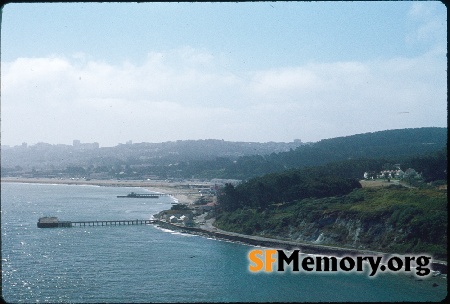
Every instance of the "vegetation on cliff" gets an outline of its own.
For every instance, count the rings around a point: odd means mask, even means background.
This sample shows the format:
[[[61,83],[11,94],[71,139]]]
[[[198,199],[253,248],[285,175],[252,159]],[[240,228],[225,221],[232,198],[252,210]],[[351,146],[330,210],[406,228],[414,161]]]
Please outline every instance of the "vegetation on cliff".
[[[382,188],[370,188],[356,189],[346,195],[318,198],[305,198],[285,203],[273,204],[264,209],[248,206],[244,206],[232,211],[223,211],[217,216],[216,225],[222,229],[247,234],[292,239],[300,241],[387,252],[404,253],[428,253],[439,259],[446,259],[447,253],[447,191],[435,188],[423,189],[406,188],[399,186],[393,186]]]
[[[355,179],[342,178],[336,175],[326,174],[323,170],[319,170],[312,168],[301,170],[292,170],[279,173],[269,174],[262,177],[252,179],[235,187],[230,184],[226,185],[218,199],[221,208],[225,211],[233,211],[240,208],[246,207],[259,209],[259,210],[268,208],[272,204],[288,202],[305,198],[312,197],[318,198],[346,194],[350,192],[355,188],[361,188],[361,184]]]
[[[388,169],[399,163],[399,158],[392,158],[389,164],[386,159],[353,159],[330,163],[326,165],[286,171],[253,178],[237,186],[227,185],[218,196],[219,207],[217,211],[216,225],[221,229],[243,233],[287,238],[301,241],[388,252],[407,253],[431,253],[435,258],[446,259],[447,251],[447,170],[447,152],[445,148],[439,151],[419,156],[403,159],[401,165],[404,169],[414,166],[415,170],[405,170],[416,173],[414,178],[409,177],[402,181],[384,181],[390,186],[378,189],[374,188],[361,188],[361,183],[357,180],[362,178],[364,172]]]

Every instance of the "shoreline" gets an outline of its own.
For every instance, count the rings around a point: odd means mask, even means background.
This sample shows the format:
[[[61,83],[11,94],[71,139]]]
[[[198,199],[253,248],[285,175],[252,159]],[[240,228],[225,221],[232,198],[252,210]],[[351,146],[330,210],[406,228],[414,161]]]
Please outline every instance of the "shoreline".
[[[214,219],[210,219],[204,224],[199,227],[185,227],[158,220],[157,225],[172,230],[181,230],[193,234],[210,236],[216,238],[229,240],[255,246],[272,247],[289,250],[297,248],[305,249],[311,254],[339,256],[364,254],[379,255],[386,257],[394,255],[393,253],[385,253],[368,250],[362,250],[330,246],[297,242],[292,240],[283,240],[257,236],[247,235],[222,230],[213,226]],[[87,180],[81,179],[77,180],[67,179],[37,178],[1,178],[1,182],[22,183],[53,184],[80,185],[90,185],[112,187],[132,187],[143,188],[154,192],[167,193],[180,203],[189,204],[193,203],[199,196],[198,194],[189,195],[181,193],[176,193],[185,190],[192,183],[188,182],[178,182],[130,180]],[[432,265],[443,274],[447,274],[447,261],[433,260]]]
[[[170,194],[174,199],[180,203],[187,204],[193,203],[200,195],[181,193],[182,192],[186,192],[186,187],[193,183],[187,182],[172,182],[153,180],[154,181],[136,180],[102,180],[94,179],[90,180],[80,179],[76,179],[36,178],[28,178],[2,177],[0,182],[11,183],[25,183],[48,184],[82,185],[87,185],[111,187],[132,187],[143,188],[153,192]]]
[[[385,259],[396,254],[393,253],[386,253],[368,250],[361,250],[355,249],[305,243],[257,236],[247,235],[221,230],[213,226],[211,220],[209,227],[203,224],[200,228],[196,227],[185,227],[159,220],[155,225],[171,230],[179,230],[188,233],[198,235],[211,237],[219,239],[223,239],[248,245],[289,250],[297,249],[301,249],[302,253],[320,255],[341,257],[348,256],[366,255],[383,256]],[[443,274],[447,275],[447,261],[432,260],[432,271],[439,271]]]

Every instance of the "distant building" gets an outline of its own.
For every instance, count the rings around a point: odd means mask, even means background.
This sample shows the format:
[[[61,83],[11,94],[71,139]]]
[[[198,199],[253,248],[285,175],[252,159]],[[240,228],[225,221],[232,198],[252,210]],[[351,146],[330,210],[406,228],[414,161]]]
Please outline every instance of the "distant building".
[[[78,149],[97,149],[99,148],[99,144],[98,142],[90,143],[81,143],[81,141],[79,140],[73,140],[73,147],[74,147]]]
[[[162,220],[165,220],[171,222],[178,222],[180,217],[184,216],[187,218],[192,220],[193,218],[193,214],[192,210],[167,210],[160,212],[158,217]]]

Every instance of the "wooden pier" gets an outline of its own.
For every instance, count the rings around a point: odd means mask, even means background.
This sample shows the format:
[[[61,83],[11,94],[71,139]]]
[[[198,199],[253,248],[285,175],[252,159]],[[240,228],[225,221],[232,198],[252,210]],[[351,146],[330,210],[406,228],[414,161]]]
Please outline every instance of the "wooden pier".
[[[158,198],[163,196],[167,196],[186,195],[195,195],[200,193],[198,192],[194,192],[190,191],[192,192],[184,192],[164,193],[138,193],[132,192],[126,195],[118,195],[117,198]]]
[[[85,227],[86,226],[105,226],[136,225],[141,225],[152,224],[156,222],[156,220],[141,220],[137,219],[135,220],[119,220],[97,221],[74,221],[69,223],[71,223],[71,227],[81,226]]]
[[[110,226],[133,225],[143,225],[152,224],[158,222],[158,220],[144,220],[140,219],[132,220],[131,219],[127,220],[106,220],[84,221],[60,221],[55,217],[44,217],[39,219],[37,226],[39,228],[51,228],[74,227],[99,226]]]

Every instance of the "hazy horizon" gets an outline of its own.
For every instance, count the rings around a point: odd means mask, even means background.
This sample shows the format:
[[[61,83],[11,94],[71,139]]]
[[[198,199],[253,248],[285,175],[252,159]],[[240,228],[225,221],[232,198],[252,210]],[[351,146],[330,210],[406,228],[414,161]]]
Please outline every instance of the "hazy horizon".
[[[295,138],[305,142],[315,142],[325,139],[386,130],[425,127],[447,127],[447,9],[441,2],[381,1],[377,2],[300,2],[168,3],[9,3],[2,7],[1,34],[1,145],[18,146],[25,142],[32,146],[39,142],[72,145],[73,140],[89,143],[98,142],[101,147],[111,147],[128,141],[156,143],[180,140],[198,140],[204,138],[240,142],[292,142]]]
[[[313,143],[320,142],[318,141],[329,139],[344,137],[363,134],[380,132],[387,131],[399,130],[408,129],[412,128],[404,128],[402,129],[394,129],[382,130],[370,132],[351,134],[343,136],[339,136],[328,138],[323,138],[316,141],[310,141],[306,142],[298,138],[287,141],[263,141],[265,142],[257,141],[239,141],[227,140],[216,138],[192,139],[185,139],[171,140],[156,142],[137,142],[130,140],[125,142],[121,142],[111,146],[104,146],[97,141],[90,142],[86,142],[80,141],[81,144],[87,144],[98,143],[100,147],[114,147],[122,144],[125,145],[131,142],[131,144],[142,144],[144,143],[157,144],[169,142],[186,141],[206,141],[211,140],[215,141],[238,142],[261,143],[290,143],[294,142],[299,141],[304,144]],[[22,142],[21,144],[10,146],[12,145],[7,145],[2,143],[2,146],[9,146],[11,147],[20,146],[25,143],[29,146],[31,146],[42,143],[44,144],[73,146],[73,141],[78,140],[76,139],[68,143],[50,143],[42,141],[34,142],[35,143]],[[419,127],[422,128],[448,128],[446,127],[437,127],[432,126],[428,127]]]
[[[268,141],[264,142],[248,141],[231,141],[222,139],[214,138],[206,138],[204,139],[191,139],[175,140],[171,140],[156,142],[137,142],[130,140],[132,144],[136,144],[147,143],[156,144],[168,142],[187,141],[203,141],[212,140],[216,141],[237,142],[241,142],[262,143],[268,143],[272,142],[277,143],[289,143],[293,142],[299,139],[294,139],[290,141],[280,142],[282,141]],[[30,146],[42,143],[44,144],[59,145],[66,145],[71,146],[73,145],[73,141],[69,142],[71,143],[50,143],[42,141],[41,141],[30,143],[26,142],[22,142],[21,144],[10,146],[12,145],[2,144],[0,145],[4,146],[8,146],[12,147],[16,146],[20,146],[24,143],[26,143],[28,147],[29,146]],[[98,143],[100,147],[112,147],[123,144],[128,144],[128,140],[127,142],[121,142],[116,144],[112,146],[106,146],[100,145],[102,144],[97,141],[90,142],[86,142],[80,141],[81,144],[85,144]],[[306,143],[307,142],[301,141],[302,143]]]

